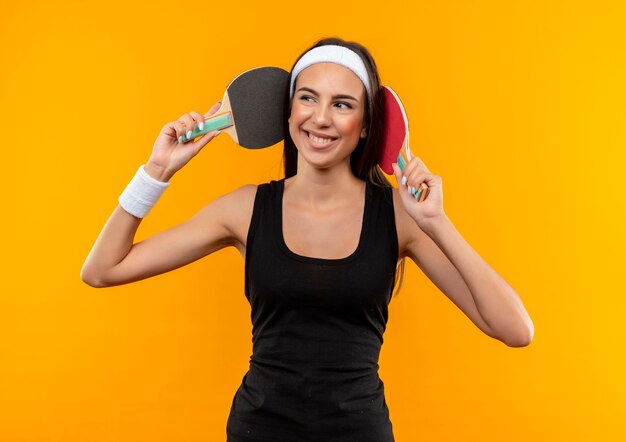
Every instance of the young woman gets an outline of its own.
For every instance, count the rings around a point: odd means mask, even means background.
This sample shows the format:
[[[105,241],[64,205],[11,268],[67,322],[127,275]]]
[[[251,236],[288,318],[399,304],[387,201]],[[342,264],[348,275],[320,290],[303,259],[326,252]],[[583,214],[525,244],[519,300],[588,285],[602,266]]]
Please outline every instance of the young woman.
[[[374,61],[364,46],[339,39],[323,39],[302,54],[293,66],[290,77],[284,148],[285,178],[260,185],[245,185],[211,202],[184,223],[133,244],[138,225],[168,185],[171,178],[219,132],[213,131],[194,142],[180,143],[180,137],[205,119],[195,111],[163,126],[148,162],[140,167],[99,236],[82,269],[82,280],[97,288],[129,283],[176,269],[230,245],[237,248],[245,259],[245,294],[251,305],[253,324],[253,352],[249,368],[233,400],[227,426],[228,441],[362,441],[385,442],[394,440],[383,384],[378,375],[378,358],[388,317],[387,307],[395,286],[401,286],[405,257],[409,257],[482,331],[512,347],[531,343],[534,327],[517,293],[463,239],[443,210],[442,178],[430,172],[422,160],[414,157],[402,173],[394,163],[399,189],[393,187],[377,167],[384,113],[380,81]],[[426,182],[431,192],[420,203],[408,192]],[[206,115],[212,115],[219,106],[218,102]]]

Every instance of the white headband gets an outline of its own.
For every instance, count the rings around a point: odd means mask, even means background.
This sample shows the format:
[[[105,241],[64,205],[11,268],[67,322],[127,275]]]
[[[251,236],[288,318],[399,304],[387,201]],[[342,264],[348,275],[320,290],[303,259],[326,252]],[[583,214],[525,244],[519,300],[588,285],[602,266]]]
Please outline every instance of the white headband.
[[[348,68],[358,76],[364,85],[369,95],[371,95],[371,89],[366,68],[361,58],[353,51],[343,46],[331,45],[324,45],[312,49],[303,55],[296,64],[291,74],[290,95],[291,99],[294,94],[294,87],[296,78],[302,70],[314,64],[326,62],[338,64]]]

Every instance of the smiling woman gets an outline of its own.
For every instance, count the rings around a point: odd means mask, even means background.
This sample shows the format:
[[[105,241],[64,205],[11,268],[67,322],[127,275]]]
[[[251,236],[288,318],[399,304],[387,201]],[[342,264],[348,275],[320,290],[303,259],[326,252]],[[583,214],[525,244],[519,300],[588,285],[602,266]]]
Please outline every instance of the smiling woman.
[[[372,87],[380,88],[373,60],[368,71],[359,55],[336,40],[329,40],[302,56],[291,71],[286,120],[285,156],[292,154],[295,161],[286,160],[285,178],[258,186],[246,249],[246,294],[252,306],[254,346],[249,370],[235,396],[227,424],[228,441],[269,440],[358,440],[384,442],[394,440],[383,384],[378,375],[378,360],[388,313],[387,307],[397,278],[398,240],[395,228],[391,185],[377,169],[379,127],[375,125],[372,137],[370,116],[376,116],[374,105],[381,95],[372,96]],[[364,173],[353,172],[351,160],[359,162]],[[378,179],[375,183],[366,179],[372,172]]]
[[[285,91],[284,142],[285,178],[256,185],[246,184],[206,205],[188,221],[133,244],[139,223],[169,184],[168,180],[216,135],[213,131],[193,143],[179,144],[177,138],[204,120],[204,116],[194,111],[163,127],[147,165],[140,167],[87,257],[81,275],[84,281],[97,288],[127,283],[170,271],[229,246],[236,247],[245,259],[245,294],[251,306],[253,347],[249,368],[234,396],[226,427],[227,441],[345,441],[392,442],[394,437],[382,381],[378,374],[378,362],[394,288],[401,286],[404,262],[407,256],[485,333],[511,346],[529,345],[533,334],[533,324],[515,291],[464,241],[443,210],[441,177],[431,173],[420,158],[413,157],[402,172],[393,164],[399,189],[394,188],[377,165],[382,147],[384,112],[382,89],[374,60],[363,45],[338,39],[324,39],[302,54],[291,69],[289,89]],[[425,183],[431,189],[424,201],[417,201],[407,189]],[[220,107],[217,103],[207,114],[212,115]]]
[[[362,83],[354,73],[345,67],[331,63],[320,63],[305,69],[298,77],[289,120],[289,133],[303,156],[307,156],[305,145],[316,151],[323,149],[326,153],[332,145],[335,160],[344,160],[349,157],[360,138],[365,138],[367,130],[364,125],[365,91]]]

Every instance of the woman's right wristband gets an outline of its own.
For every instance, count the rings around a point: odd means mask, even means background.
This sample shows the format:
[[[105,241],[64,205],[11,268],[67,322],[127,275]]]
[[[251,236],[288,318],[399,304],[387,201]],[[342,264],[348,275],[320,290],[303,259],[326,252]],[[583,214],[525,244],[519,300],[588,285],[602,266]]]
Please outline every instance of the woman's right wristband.
[[[145,170],[145,165],[141,165],[132,179],[118,199],[120,205],[125,211],[138,218],[144,218],[155,204],[163,193],[171,183],[159,181],[149,175]]]

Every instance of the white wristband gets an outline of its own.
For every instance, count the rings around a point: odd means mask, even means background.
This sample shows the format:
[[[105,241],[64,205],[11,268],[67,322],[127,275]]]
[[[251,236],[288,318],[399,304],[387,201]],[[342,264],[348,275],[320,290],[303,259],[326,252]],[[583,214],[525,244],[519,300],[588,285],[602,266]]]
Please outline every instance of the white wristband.
[[[145,172],[144,165],[141,165],[133,178],[119,197],[118,199],[119,203],[123,209],[135,217],[142,218],[146,216],[159,198],[170,184],[170,182],[164,182],[156,180]]]

